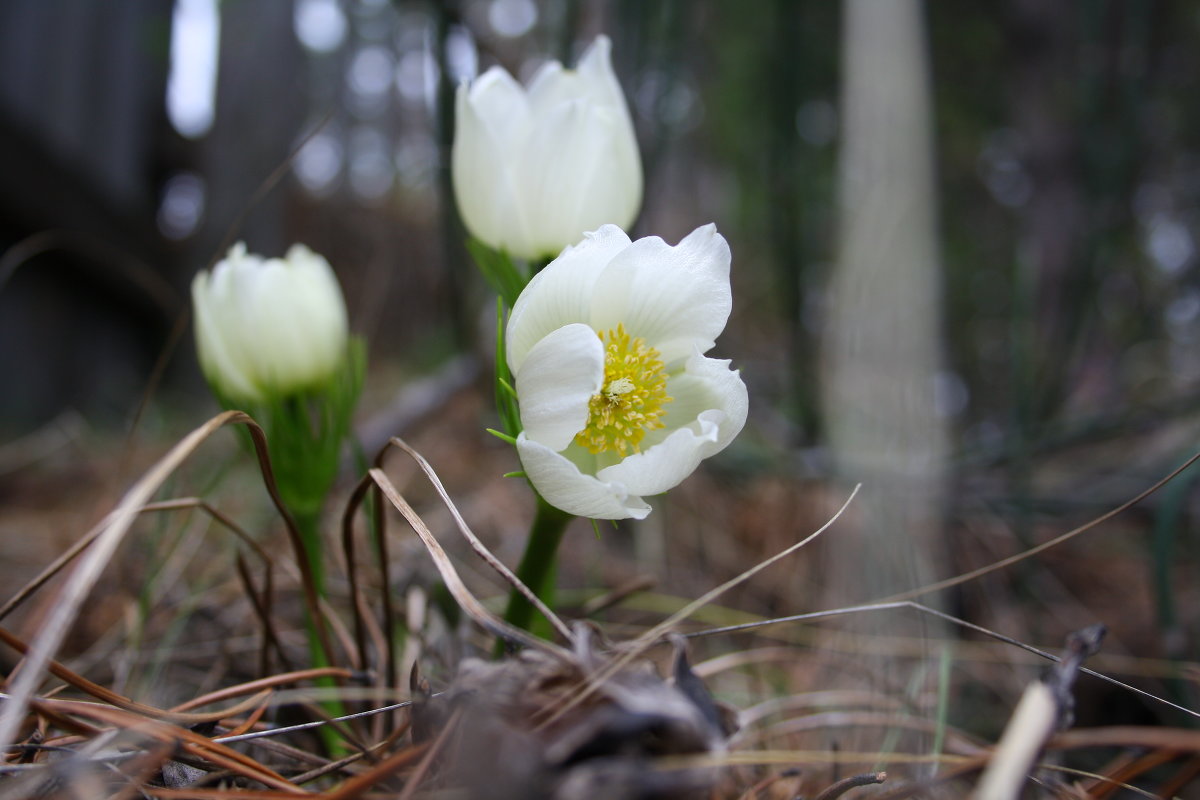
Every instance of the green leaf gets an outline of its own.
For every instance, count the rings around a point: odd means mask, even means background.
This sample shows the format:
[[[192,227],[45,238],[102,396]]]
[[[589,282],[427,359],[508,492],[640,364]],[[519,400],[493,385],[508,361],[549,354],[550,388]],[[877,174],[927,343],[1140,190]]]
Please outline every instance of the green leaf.
[[[489,284],[509,307],[513,306],[531,277],[528,267],[524,264],[516,262],[504,251],[494,250],[476,239],[470,237],[465,244],[480,271]]]
[[[494,397],[498,415],[506,431],[513,437],[519,434],[522,428],[516,391],[513,386],[513,377],[507,365],[505,330],[506,309],[502,298],[497,298],[496,314],[497,318],[495,365],[495,380]]]
[[[507,443],[515,446],[516,442],[515,438],[492,428],[485,428],[486,432]]]

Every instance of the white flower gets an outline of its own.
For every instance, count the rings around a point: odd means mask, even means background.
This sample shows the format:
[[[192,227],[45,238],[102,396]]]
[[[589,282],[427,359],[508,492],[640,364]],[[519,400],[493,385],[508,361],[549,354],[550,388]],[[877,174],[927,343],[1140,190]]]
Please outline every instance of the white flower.
[[[302,245],[294,244],[283,259],[266,259],[246,252],[245,244],[239,243],[208,273],[202,270],[191,283],[198,357],[205,376],[219,394],[233,402],[254,402],[319,386],[331,378],[346,358],[348,338],[347,312],[339,284],[327,260]]]
[[[514,305],[507,327],[507,360],[514,379],[523,429],[516,442],[524,470],[536,490],[551,504],[574,515],[605,519],[644,518],[651,509],[642,496],[659,494],[679,484],[705,458],[722,450],[744,426],[748,407],[746,386],[727,361],[704,357],[724,327],[731,309],[729,246],[712,225],[699,228],[673,247],[654,236],[632,242],[617,226],[605,225],[562,254],[534,277]]]
[[[556,60],[542,66],[526,90],[500,67],[491,68],[469,86],[459,86],[456,102],[456,124],[452,158],[453,183],[458,206],[468,231],[486,245],[529,260],[558,254],[565,246],[578,242],[583,233],[610,222],[626,228],[635,218],[642,198],[642,171],[635,133],[625,99],[611,67],[609,38],[600,35],[583,56],[576,70],[566,70]]]

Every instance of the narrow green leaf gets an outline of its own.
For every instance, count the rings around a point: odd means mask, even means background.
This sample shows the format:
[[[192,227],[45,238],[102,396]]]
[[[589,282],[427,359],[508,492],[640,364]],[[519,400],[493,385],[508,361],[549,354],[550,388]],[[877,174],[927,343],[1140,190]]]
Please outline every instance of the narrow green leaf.
[[[516,445],[516,438],[491,428],[486,428],[486,432],[511,445]]]

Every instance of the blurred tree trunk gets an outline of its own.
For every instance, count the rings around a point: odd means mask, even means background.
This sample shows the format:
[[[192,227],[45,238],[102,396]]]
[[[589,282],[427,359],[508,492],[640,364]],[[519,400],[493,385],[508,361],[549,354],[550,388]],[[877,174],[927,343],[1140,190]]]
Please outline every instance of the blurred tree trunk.
[[[0,4],[0,251],[10,259],[0,270],[0,370],[10,386],[0,397],[0,438],[25,432],[71,407],[97,421],[122,422],[135,405],[183,295],[171,292],[168,254],[153,220],[157,197],[157,158],[166,123],[163,107],[171,5],[169,0],[111,4],[90,3],[85,0],[30,0]]]
[[[269,177],[286,162],[297,142],[307,110],[306,73],[303,55],[293,30],[292,4],[272,3],[224,3],[220,5],[221,21],[215,121],[211,132],[197,145],[200,170],[207,183],[204,220],[196,236],[190,242],[191,256],[197,267],[224,255],[222,244],[228,239],[246,241],[251,251],[280,257],[291,243],[286,223],[287,193],[279,185],[260,195]]]
[[[823,344],[823,412],[836,467],[841,476],[865,486],[852,516],[856,523],[833,533],[826,544],[830,567],[826,606],[866,601],[908,589],[932,579],[942,561],[940,530],[947,423],[935,411],[934,385],[941,363],[941,276],[937,240],[928,56],[919,0],[846,0],[843,19],[842,137],[840,158],[838,260],[830,285],[830,299]],[[894,617],[878,622],[894,632]]]

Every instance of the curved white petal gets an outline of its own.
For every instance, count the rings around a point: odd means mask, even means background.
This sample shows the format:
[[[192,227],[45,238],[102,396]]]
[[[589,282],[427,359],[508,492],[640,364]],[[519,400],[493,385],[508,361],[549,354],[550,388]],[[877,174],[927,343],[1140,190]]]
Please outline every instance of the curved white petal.
[[[705,456],[707,449],[717,441],[720,423],[725,415],[721,411],[711,410],[703,413],[692,425],[672,431],[663,441],[641,452],[630,455],[615,465],[599,470],[596,475],[599,480],[618,482],[629,487],[631,491],[646,495],[658,494],[676,486],[693,472]]]
[[[494,140],[503,148],[511,147],[526,135],[531,113],[529,100],[526,92],[508,72],[499,67],[492,67],[470,84],[469,89],[465,86],[460,86],[459,92],[467,91],[466,100],[475,116],[485,127]]]
[[[726,241],[710,223],[698,228],[673,247],[656,236],[640,239],[615,256],[595,287],[591,323],[597,330],[609,330],[622,323],[631,335],[644,338],[648,344],[658,350],[663,361],[671,364],[692,354],[709,350],[724,327],[732,307],[729,277],[730,251]]]
[[[614,256],[631,244],[628,236],[616,226],[606,224],[596,231],[586,234],[579,244],[569,247],[531,280],[514,305],[506,329],[507,362],[514,375],[518,373],[530,349],[551,332],[571,323],[587,323],[591,315],[593,287]]]
[[[529,239],[522,182],[516,171],[514,152],[526,136],[529,123],[524,91],[504,70],[493,68],[471,86],[460,85],[456,97],[456,123],[452,154],[452,182],[456,200],[465,226],[471,235],[497,249],[504,249],[521,258],[530,257],[531,244]]]
[[[606,35],[599,35],[589,46],[581,56],[575,70],[587,86],[589,96],[597,102],[614,107],[626,108],[624,97],[611,62],[611,40]]]
[[[543,338],[530,351],[516,376],[516,388],[520,403],[521,422],[526,436],[556,451],[564,450],[588,421],[590,398],[601,389],[604,377],[604,347],[596,333],[588,326],[577,323],[562,327]]]
[[[534,232],[534,246],[544,253],[556,255],[565,243],[578,242],[584,233],[609,222],[624,228],[633,221],[641,201],[641,169],[631,131],[623,131],[623,118],[611,109],[578,99],[560,103],[538,118],[522,156],[521,174],[528,189],[527,197],[529,218],[537,221]]]
[[[195,335],[198,359],[206,378],[226,397],[242,400],[262,400],[261,392],[248,378],[243,368],[237,361],[226,334],[227,328],[220,319],[221,299],[214,294],[212,276],[205,272],[199,272],[192,282],[192,294],[195,319]]]
[[[636,132],[622,89],[611,64],[611,43],[608,37],[601,35],[589,46],[580,59],[577,70],[587,95],[598,109],[606,127],[610,130],[610,148],[589,190],[592,195],[606,195],[610,198],[597,204],[614,210],[610,217],[584,226],[586,230],[606,222],[626,227],[636,218],[641,205],[643,189],[643,174]]]
[[[517,437],[517,447],[524,471],[539,494],[552,505],[571,514],[597,519],[619,519],[628,518],[643,519],[652,509],[642,498],[632,494],[619,483],[600,480],[593,476],[582,473],[576,465],[563,455],[529,438],[523,433]]]
[[[556,59],[542,63],[534,73],[526,90],[530,114],[534,116],[539,116],[553,109],[555,105],[580,97],[585,88],[578,80],[574,72],[567,69]]]
[[[286,259],[268,259],[254,271],[255,281],[248,281],[246,316],[243,321],[248,359],[261,384],[283,394],[311,387],[333,373],[344,356],[347,338],[346,312],[337,280],[327,262],[307,249],[292,247]]]
[[[638,495],[652,495],[668,490],[682,481],[705,459],[724,449],[744,426],[748,411],[748,397],[745,385],[738,372],[729,369],[729,362],[695,355],[686,363],[685,372],[669,379],[667,389],[673,400],[664,419],[666,426],[658,437],[647,436],[650,447],[596,473],[600,480],[621,482]]]
[[[748,414],[748,393],[739,371],[730,369],[730,361],[694,354],[685,364],[685,370],[668,378],[667,392],[674,400],[666,406],[667,413],[663,420],[667,430],[690,424],[705,411],[716,408],[724,414],[715,446],[706,452],[705,457],[715,454],[729,444],[744,427]]]

